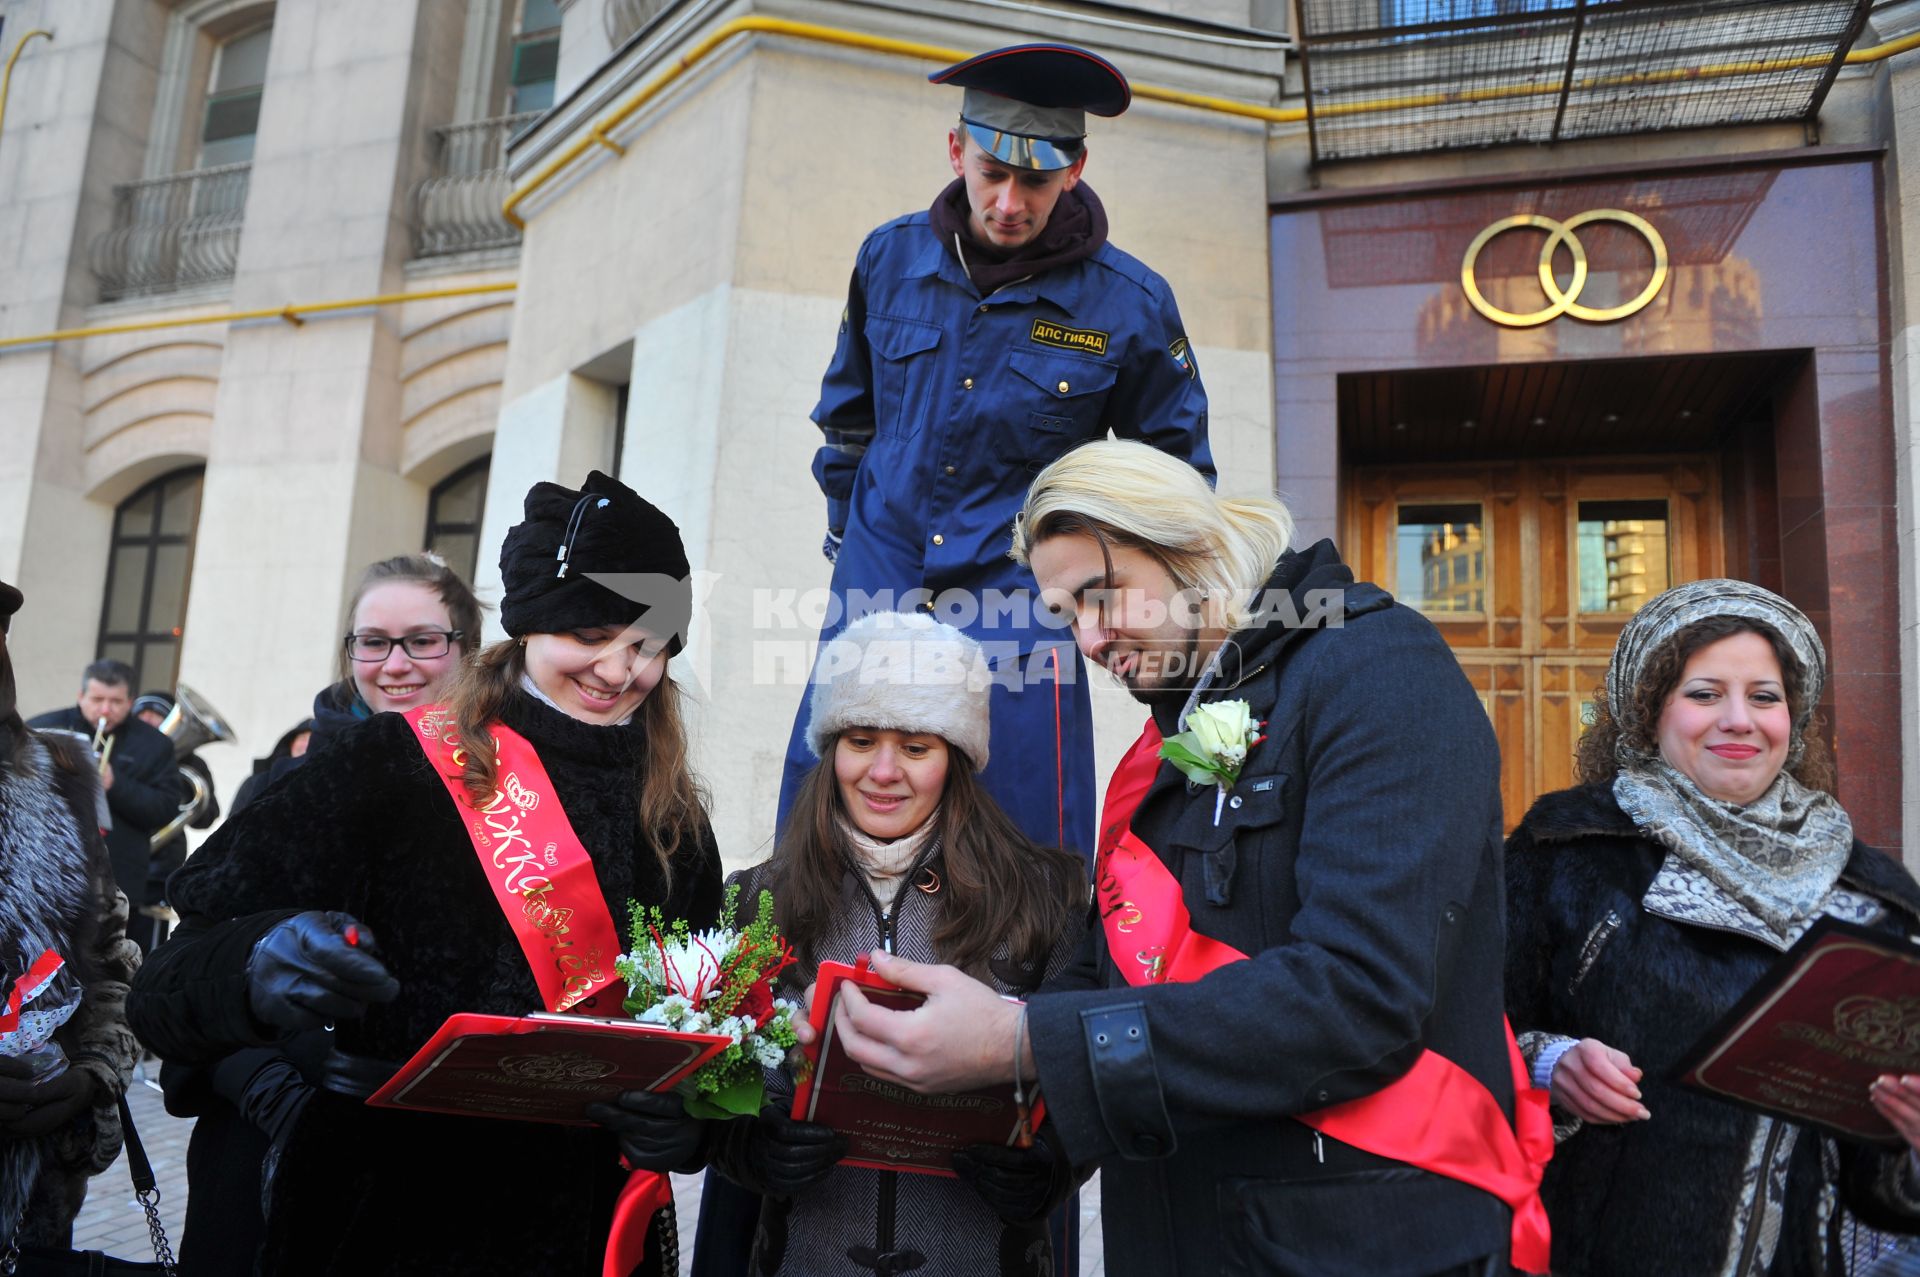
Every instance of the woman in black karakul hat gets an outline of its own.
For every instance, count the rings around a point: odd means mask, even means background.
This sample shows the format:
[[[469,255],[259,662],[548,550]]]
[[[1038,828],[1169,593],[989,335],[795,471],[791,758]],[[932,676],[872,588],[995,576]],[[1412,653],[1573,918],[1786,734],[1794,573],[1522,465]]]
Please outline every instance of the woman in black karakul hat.
[[[702,1156],[699,1126],[679,1113],[678,1099],[633,1093],[592,1112],[606,1126],[576,1127],[391,1110],[363,1103],[453,1014],[577,1010],[619,1017],[619,991],[552,961],[550,923],[569,919],[571,937],[590,945],[600,908],[612,925],[603,975],[610,976],[630,898],[703,929],[714,925],[721,897],[719,857],[687,755],[676,688],[665,672],[691,614],[687,559],[675,524],[631,490],[596,471],[579,493],[548,482],[534,486],[502,549],[504,641],[478,652],[453,680],[442,705],[371,716],[264,794],[211,838],[170,886],[183,926],[143,972],[128,1009],[137,1031],[168,1060],[202,1061],[322,1023],[337,1026],[322,1076],[257,1101],[298,1115],[260,1124],[283,1132],[269,1158],[263,1273],[578,1274],[601,1272],[626,1157],[637,1170],[694,1169]],[[516,860],[508,843],[483,856],[468,828],[478,809],[524,817],[537,860],[519,868],[553,879],[537,906],[500,869]],[[638,1273],[673,1273],[670,1204],[651,1228]]]

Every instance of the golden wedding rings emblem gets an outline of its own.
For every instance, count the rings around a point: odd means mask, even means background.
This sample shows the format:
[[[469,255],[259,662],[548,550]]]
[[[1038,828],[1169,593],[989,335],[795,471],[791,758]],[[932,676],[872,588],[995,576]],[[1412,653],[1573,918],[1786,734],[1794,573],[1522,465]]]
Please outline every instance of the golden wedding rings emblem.
[[[1469,245],[1461,267],[1461,284],[1470,302],[1479,313],[1496,323],[1511,327],[1528,327],[1546,323],[1564,314],[1590,322],[1609,322],[1625,318],[1644,308],[1662,289],[1670,271],[1666,242],[1650,222],[1634,213],[1613,208],[1586,211],[1563,221],[1535,214],[1517,214],[1498,220],[1481,231]],[[1603,308],[1581,305],[1577,300],[1588,278],[1589,266],[1585,249],[1575,233],[1579,228],[1597,222],[1616,222],[1637,231],[1653,251],[1653,269],[1649,281],[1636,296],[1618,305]],[[1525,227],[1549,232],[1539,256],[1538,277],[1549,304],[1540,310],[1522,313],[1505,310],[1490,303],[1480,291],[1474,272],[1478,255],[1491,240],[1505,232]],[[1554,270],[1554,257],[1563,244],[1570,251],[1573,265],[1570,283],[1562,289]]]

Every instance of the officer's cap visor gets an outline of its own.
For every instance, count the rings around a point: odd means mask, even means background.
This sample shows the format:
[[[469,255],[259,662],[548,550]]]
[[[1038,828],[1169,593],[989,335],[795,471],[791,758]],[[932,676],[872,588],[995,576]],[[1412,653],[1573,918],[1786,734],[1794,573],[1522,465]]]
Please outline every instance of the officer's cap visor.
[[[984,152],[1009,167],[1041,171],[1053,171],[1068,168],[1083,155],[1083,141],[1079,139],[1052,139],[1028,137],[1005,132],[968,120],[962,120],[966,132]]]

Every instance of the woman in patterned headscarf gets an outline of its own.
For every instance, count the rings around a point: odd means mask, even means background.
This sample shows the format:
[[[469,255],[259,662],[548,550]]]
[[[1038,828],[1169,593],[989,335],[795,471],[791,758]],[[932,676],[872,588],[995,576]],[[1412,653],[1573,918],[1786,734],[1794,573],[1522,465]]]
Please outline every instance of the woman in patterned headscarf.
[[[1827,671],[1823,644],[1805,616],[1781,597],[1743,582],[1711,579],[1674,588],[1651,601],[1626,625],[1608,668],[1604,702],[1579,751],[1579,786],[1540,798],[1508,843],[1508,1011],[1538,1085],[1550,1089],[1562,1139],[1542,1189],[1554,1229],[1553,1272],[1560,1277],[1661,1274],[1665,1277],[1789,1277],[1843,1272],[1840,1205],[1877,1229],[1920,1232],[1920,1164],[1911,1151],[1847,1143],[1683,1089],[1670,1080],[1686,1052],[1817,918],[1827,915],[1895,933],[1920,929],[1920,886],[1894,859],[1860,844],[1832,791],[1832,766],[1813,719]],[[1874,1084],[1872,1103],[1914,1145],[1920,1145],[1920,1077],[1888,1077]]]

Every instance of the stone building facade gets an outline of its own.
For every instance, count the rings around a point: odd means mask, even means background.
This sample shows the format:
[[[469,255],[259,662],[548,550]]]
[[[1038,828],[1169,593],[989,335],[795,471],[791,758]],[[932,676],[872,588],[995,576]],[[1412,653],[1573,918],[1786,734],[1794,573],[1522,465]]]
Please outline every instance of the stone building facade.
[[[1140,4],[974,0],[0,0],[0,55],[25,36],[0,132],[0,568],[31,600],[13,644],[27,706],[57,705],[95,653],[137,656],[148,681],[184,680],[233,720],[243,748],[207,751],[228,789],[331,675],[344,593],[363,562],[433,542],[497,591],[496,548],[528,484],[609,466],[680,521],[704,603],[676,676],[696,694],[694,727],[724,852],[737,865],[765,852],[785,741],[827,577],[809,412],[835,338],[854,252],[871,226],[928,203],[950,177],[942,144],[958,102],[924,79],[950,53],[1053,38],[1100,50],[1140,87],[1126,116],[1094,121],[1087,177],[1109,209],[1114,239],[1173,284],[1208,391],[1223,488],[1285,494],[1308,537],[1333,536],[1368,575],[1427,602],[1495,717],[1507,758],[1508,818],[1559,782],[1611,638],[1642,582],[1727,572],[1784,589],[1825,626],[1837,670],[1826,714],[1861,831],[1887,847],[1920,848],[1920,623],[1906,196],[1919,171],[1920,55],[1890,44],[1920,30],[1920,4],[1788,3],[1794,32],[1743,29],[1729,7],[1654,50],[1622,14],[1502,0],[1169,0]],[[1585,309],[1518,326],[1498,319],[1546,305],[1535,262],[1553,226],[1570,226],[1549,273]],[[1138,709],[1109,690],[1094,696],[1106,769],[1137,726]]]

